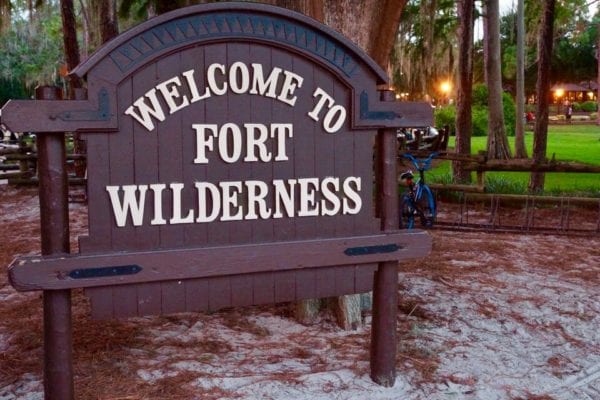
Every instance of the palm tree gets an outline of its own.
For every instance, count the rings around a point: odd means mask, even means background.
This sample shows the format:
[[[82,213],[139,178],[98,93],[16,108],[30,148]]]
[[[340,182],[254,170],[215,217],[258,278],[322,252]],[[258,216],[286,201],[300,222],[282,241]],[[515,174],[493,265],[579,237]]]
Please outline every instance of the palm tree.
[[[548,122],[548,116],[550,89],[550,72],[553,41],[553,29],[555,5],[555,0],[544,0],[541,22],[538,38],[538,66],[536,90],[537,97],[536,120],[534,135],[533,152],[532,156],[534,164],[540,164],[544,162],[546,157]],[[542,191],[544,186],[544,173],[540,172],[532,172],[530,178],[529,187],[529,191],[533,193],[538,193]]]
[[[487,153],[489,159],[506,159],[510,158],[510,151],[504,121],[502,98],[501,54],[500,40],[499,13],[499,0],[487,0],[486,4],[488,25],[486,41],[488,49],[488,55],[485,67],[487,74],[489,115],[488,122]]]
[[[474,18],[474,0],[460,0],[458,3],[458,15],[459,21],[458,38],[459,48],[457,90],[456,131],[456,142],[455,146],[457,154],[470,155],[471,151],[472,120],[472,111],[471,107],[472,101],[473,67],[473,40]],[[469,182],[471,174],[462,168],[462,163],[458,162],[453,162],[453,178],[455,182]]]
[[[517,60],[516,83],[516,100],[517,112],[515,138],[515,158],[527,158],[527,152],[524,139],[524,124],[525,104],[525,78],[524,74],[525,70],[525,51],[524,46],[525,40],[524,17],[524,0],[518,0],[517,7]]]

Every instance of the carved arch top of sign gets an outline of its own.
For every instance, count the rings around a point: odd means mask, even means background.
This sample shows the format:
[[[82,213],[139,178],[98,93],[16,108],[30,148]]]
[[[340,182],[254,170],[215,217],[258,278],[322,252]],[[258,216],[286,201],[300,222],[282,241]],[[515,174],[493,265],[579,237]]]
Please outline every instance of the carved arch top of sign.
[[[376,85],[387,83],[387,77],[384,71],[358,47],[343,36],[312,19],[289,10],[253,3],[216,3],[189,7],[160,16],[140,25],[121,35],[75,69],[72,74],[82,77],[97,68],[101,68],[103,78],[115,83],[152,60],[185,47],[205,43],[230,40],[262,41],[296,51],[321,61],[348,82],[366,78],[361,72],[361,67],[365,68]]]

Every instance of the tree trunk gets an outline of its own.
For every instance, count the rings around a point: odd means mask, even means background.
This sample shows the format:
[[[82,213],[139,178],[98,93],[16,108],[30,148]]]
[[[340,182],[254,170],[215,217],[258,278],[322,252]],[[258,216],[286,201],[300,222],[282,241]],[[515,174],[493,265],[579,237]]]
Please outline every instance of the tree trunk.
[[[489,61],[489,44],[487,40],[489,35],[489,31],[488,18],[489,18],[487,8],[487,0],[482,0],[482,11],[481,9],[483,20],[482,19],[483,31],[483,52],[484,66],[483,70],[484,74],[484,81],[486,85],[489,85],[488,78],[488,72],[487,72]]]
[[[325,1],[315,0],[272,0],[272,4],[288,8],[305,14],[323,22],[353,41],[370,55],[384,70],[388,70],[389,59],[395,41],[400,19],[400,15],[407,0],[329,0]],[[370,303],[369,299],[361,301],[361,295],[349,295],[339,297],[329,302],[332,306],[339,325],[346,329],[355,328],[362,326],[361,303]],[[316,316],[316,312],[322,302],[314,300],[300,301],[296,306],[296,316],[302,323],[308,323]]]
[[[80,61],[79,48],[77,38],[75,17],[73,0],[60,0],[63,34],[63,41],[65,57],[67,68],[70,71],[78,65]],[[81,82],[73,78],[69,82],[69,98],[72,98],[73,94],[73,89],[81,87]]]
[[[471,152],[472,118],[472,108],[473,58],[473,40],[474,18],[474,0],[460,0],[458,4],[458,17],[459,21],[458,38],[459,49],[458,60],[457,101],[456,119],[455,123],[456,129],[456,153],[469,156]],[[455,183],[470,183],[471,173],[462,168],[462,162],[458,161],[453,161],[453,179]]]
[[[527,158],[527,151],[524,138],[525,136],[524,128],[525,102],[524,83],[525,79],[524,75],[525,63],[525,53],[524,44],[525,40],[524,17],[524,0],[517,0],[517,62],[516,85],[516,111],[515,152],[515,158]]]
[[[597,26],[598,43],[597,44],[597,53],[596,53],[598,65],[598,73],[597,82],[598,86],[597,91],[597,125],[600,126],[600,21]]]
[[[99,6],[99,29],[101,41],[101,45],[107,42],[118,35],[118,24],[116,12],[116,5],[113,0],[101,0]]]
[[[504,123],[504,117],[502,99],[501,57],[500,38],[499,13],[499,0],[487,0],[487,7],[488,35],[485,39],[488,45],[488,60],[486,67],[488,82],[488,105],[489,109],[488,122],[487,154],[489,159],[506,159],[510,158],[510,151]]]
[[[542,17],[538,39],[538,64],[536,90],[537,99],[536,118],[532,156],[534,164],[540,164],[544,162],[546,158],[548,119],[550,88],[550,71],[553,42],[553,26],[554,20],[555,0],[545,0],[543,6]],[[532,193],[539,193],[543,191],[544,183],[544,173],[534,172],[530,175],[529,190]]]

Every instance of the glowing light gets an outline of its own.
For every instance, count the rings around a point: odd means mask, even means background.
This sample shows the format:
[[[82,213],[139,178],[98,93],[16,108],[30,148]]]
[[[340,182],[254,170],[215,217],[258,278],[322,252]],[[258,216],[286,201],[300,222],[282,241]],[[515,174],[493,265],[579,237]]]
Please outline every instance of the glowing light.
[[[452,87],[451,83],[449,81],[445,81],[440,84],[440,89],[442,93],[447,94],[451,91]]]
[[[564,94],[564,89],[560,88],[559,88],[555,90],[555,96],[559,98],[561,98]]]

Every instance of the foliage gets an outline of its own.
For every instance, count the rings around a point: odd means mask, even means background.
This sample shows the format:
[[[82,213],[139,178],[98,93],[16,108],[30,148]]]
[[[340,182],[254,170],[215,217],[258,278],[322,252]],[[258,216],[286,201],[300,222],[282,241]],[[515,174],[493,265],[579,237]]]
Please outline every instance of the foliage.
[[[28,97],[28,93],[27,89],[20,81],[13,79],[11,80],[3,78],[0,78],[0,108],[7,101],[10,99],[23,99]]]
[[[62,34],[61,20],[56,3],[51,2],[38,9],[33,17],[24,11],[18,12],[14,11],[11,29],[0,37],[0,79],[10,82],[17,82],[22,86],[30,87],[40,84],[56,83],[59,79],[56,72],[63,59]]]
[[[472,112],[472,136],[487,136],[488,126],[488,110],[487,106],[478,105],[473,107]]]
[[[472,136],[487,136],[488,127],[487,86],[479,84],[474,86],[473,91],[472,122]],[[435,123],[437,127],[441,127],[445,125],[449,125],[451,130],[451,134],[455,134],[456,130],[455,124],[456,114],[456,108],[453,104],[448,106],[437,108],[435,112]],[[511,96],[507,93],[503,93],[503,107],[506,131],[508,136],[513,136],[515,132],[516,117],[515,108],[515,104]]]
[[[596,165],[600,165],[598,154],[600,150],[600,134],[597,126],[592,124],[580,125],[554,125],[550,124],[548,130],[548,147],[547,152],[550,158],[554,155],[557,161],[576,161]],[[587,195],[600,196],[600,173],[584,173],[580,174],[566,173],[547,173],[545,180],[545,193],[555,193],[574,192]],[[519,185],[527,185],[529,178],[529,173],[515,172],[490,172],[485,174],[487,180],[500,176],[507,180],[521,182]],[[486,137],[473,137],[471,142],[473,155],[486,149]],[[446,162],[433,170],[430,176],[445,175],[450,169],[450,162]],[[533,137],[532,132],[526,132],[525,140],[529,155],[531,153]],[[514,145],[514,138],[509,138],[510,143]],[[448,146],[453,146],[453,137]]]
[[[577,112],[581,111],[581,104],[577,102],[572,102],[571,104],[573,112]]]
[[[581,111],[588,112],[593,112],[597,111],[598,104],[594,101],[587,101],[581,104]]]
[[[473,86],[473,98],[472,105],[475,106],[483,106],[487,107],[488,103],[488,90],[486,85],[484,84],[477,84]]]
[[[516,106],[514,101],[512,97],[509,93],[504,92],[502,97],[503,107],[505,126],[506,132],[508,136],[515,136],[516,116]]]
[[[455,136],[456,132],[455,122],[456,116],[456,109],[455,105],[451,104],[443,107],[436,108],[434,116],[435,122],[435,127],[442,127],[446,125],[450,126],[450,134]]]

